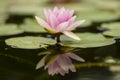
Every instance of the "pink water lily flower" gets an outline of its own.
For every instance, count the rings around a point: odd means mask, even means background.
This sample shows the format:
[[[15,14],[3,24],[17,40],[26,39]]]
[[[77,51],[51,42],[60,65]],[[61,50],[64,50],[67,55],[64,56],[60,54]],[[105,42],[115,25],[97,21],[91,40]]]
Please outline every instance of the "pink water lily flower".
[[[35,16],[36,19],[39,24],[46,29],[49,33],[53,34],[57,34],[62,33],[71,38],[78,40],[80,40],[80,38],[72,32],[71,31],[73,30],[84,22],[86,20],[82,20],[76,21],[75,22],[76,16],[74,16],[74,10],[65,9],[64,7],[59,9],[56,7],[52,10],[50,9],[44,9],[44,13],[46,20],[44,20],[37,16]]]
[[[52,76],[56,74],[61,74],[63,76],[68,73],[70,72],[68,71],[76,72],[76,68],[75,67],[72,63],[71,59],[78,60],[76,61],[84,62],[84,59],[83,59],[75,54],[70,52],[63,54],[57,54],[57,55],[52,57],[52,59],[50,59],[48,63],[46,63],[46,59],[51,56],[48,56],[52,53],[47,52],[47,53],[38,63],[36,67],[36,69],[38,69],[44,66],[44,69],[48,69],[48,71],[49,75],[53,75]]]

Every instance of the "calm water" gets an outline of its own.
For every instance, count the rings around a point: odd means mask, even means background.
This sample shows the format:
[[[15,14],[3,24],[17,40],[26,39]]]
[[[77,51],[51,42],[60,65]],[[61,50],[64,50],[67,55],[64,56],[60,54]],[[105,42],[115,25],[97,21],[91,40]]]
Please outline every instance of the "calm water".
[[[95,48],[79,49],[75,49],[77,50],[73,52],[78,55],[84,59],[85,59],[86,62],[82,63],[77,62],[73,60],[74,64],[75,65],[76,65],[77,72],[74,72],[74,73],[70,71],[68,75],[67,73],[65,76],[58,75],[50,76],[47,71],[42,68],[38,70],[35,69],[36,65],[38,62],[43,56],[38,56],[38,52],[39,53],[46,50],[44,49],[32,49],[34,50],[18,49],[12,48],[6,45],[4,42],[5,39],[9,37],[0,37],[0,80],[63,80],[61,79],[66,80],[120,80],[120,64],[119,66],[120,58],[120,54],[119,45],[120,43],[118,42],[115,44],[108,46],[101,47]],[[106,63],[107,59],[109,59],[109,57],[115,62],[113,63],[110,62]],[[49,48],[55,50],[54,48]],[[115,61],[119,61],[117,62]]]

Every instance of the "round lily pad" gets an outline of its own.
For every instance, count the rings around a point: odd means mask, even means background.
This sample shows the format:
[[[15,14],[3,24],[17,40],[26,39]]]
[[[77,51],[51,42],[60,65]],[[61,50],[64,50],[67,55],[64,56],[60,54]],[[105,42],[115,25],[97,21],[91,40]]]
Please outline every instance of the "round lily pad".
[[[88,33],[78,33],[80,34],[76,34],[82,39],[81,41],[77,41],[69,38],[65,36],[63,36],[61,37],[62,41],[61,44],[64,46],[75,47],[86,48],[95,47],[99,47],[113,44],[114,42],[115,44],[115,40],[108,38],[110,39],[105,38],[104,36],[100,34]]]
[[[0,36],[3,36],[14,35],[23,33],[23,30],[20,29],[16,26],[18,25],[9,24],[11,25],[0,25]]]
[[[5,40],[6,44],[14,48],[28,49],[33,49],[44,48],[48,46],[48,45],[52,45],[56,43],[56,41],[52,39],[48,38],[40,37],[26,36],[24,37],[20,37],[10,38]]]
[[[20,28],[26,32],[39,33],[41,33],[46,32],[44,28],[39,25],[35,24],[37,25],[21,25]]]

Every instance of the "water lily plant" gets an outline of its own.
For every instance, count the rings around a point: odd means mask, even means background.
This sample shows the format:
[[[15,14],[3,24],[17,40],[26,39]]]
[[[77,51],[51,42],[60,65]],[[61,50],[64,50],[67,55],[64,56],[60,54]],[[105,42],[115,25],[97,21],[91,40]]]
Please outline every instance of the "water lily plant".
[[[56,6],[53,10],[49,9],[44,9],[44,13],[46,20],[44,20],[41,18],[37,16],[35,16],[35,17],[37,21],[41,26],[45,28],[45,31],[46,29],[49,33],[57,35],[56,36],[57,43],[60,42],[60,37],[61,33],[65,34],[67,36],[76,40],[81,40],[79,37],[72,32],[71,31],[73,30],[84,22],[86,20],[83,20],[75,21],[76,17],[74,14],[74,10],[65,9],[64,7],[60,8],[60,9],[57,7]]]

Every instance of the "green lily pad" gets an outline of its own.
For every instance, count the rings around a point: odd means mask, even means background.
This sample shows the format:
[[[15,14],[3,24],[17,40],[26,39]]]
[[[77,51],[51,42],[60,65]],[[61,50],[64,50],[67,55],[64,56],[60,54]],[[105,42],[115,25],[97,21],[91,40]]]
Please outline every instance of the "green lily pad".
[[[111,23],[108,23],[104,24],[103,23],[101,27],[112,30],[118,30],[119,29],[120,31],[120,22],[115,22]]]
[[[73,3],[62,5],[59,6],[64,6],[66,8],[75,10],[77,12],[90,12],[96,10],[96,7],[95,6],[88,3],[84,3],[80,2],[82,3]],[[72,6],[71,7],[71,5],[72,5]],[[93,8],[93,6],[94,6],[94,7]]]
[[[115,37],[119,37],[120,35],[120,30],[110,30],[112,31],[107,31],[103,32],[103,34],[108,36]]]
[[[107,0],[109,1],[105,0],[103,1],[99,1],[99,3],[97,3],[98,8],[102,10],[111,11],[118,11],[119,9],[120,2],[119,1],[111,0]]]
[[[108,29],[108,31],[103,32],[103,34],[109,36],[116,37],[120,36],[120,22],[112,22],[114,23],[110,23],[102,24],[102,27]]]
[[[14,35],[23,33],[23,30],[20,29],[16,26],[18,25],[9,24],[11,25],[0,25],[0,36],[3,36]]]
[[[80,19],[85,19],[86,21],[99,22],[109,21],[118,19],[119,15],[120,14],[112,12],[104,11],[93,11],[95,12],[83,13],[79,13],[78,16]]]
[[[88,33],[78,33],[80,34],[76,34],[83,40],[79,41],[73,40],[65,36],[62,36],[61,40],[62,39],[61,45],[62,44],[63,46],[76,47],[85,48],[98,47],[109,45],[113,44],[114,42],[115,44],[115,40],[111,39],[108,39],[104,37],[104,36],[100,34]]]
[[[39,33],[41,33],[46,32],[44,28],[39,25],[21,25],[20,28],[26,32]]]
[[[35,24],[33,25],[37,24],[37,22],[35,18],[33,19],[29,18],[25,18],[27,19],[24,19],[24,24],[26,25],[31,24],[29,25],[33,24],[31,25]]]
[[[6,44],[14,48],[28,49],[32,49],[45,48],[49,45],[52,45],[56,43],[56,41],[52,39],[48,38],[40,37],[26,36],[24,37],[20,37],[10,38],[5,40]]]
[[[39,25],[35,19],[30,19],[28,18],[24,20],[24,24],[20,26],[20,29],[24,30],[25,32],[38,33],[45,33],[46,31],[43,27]]]
[[[30,6],[22,5],[23,6],[19,5],[14,5],[13,7],[12,5],[8,11],[9,12],[12,14],[26,15],[31,15],[36,13],[40,13],[41,9],[42,10],[44,9],[37,6],[32,6],[28,5]]]

